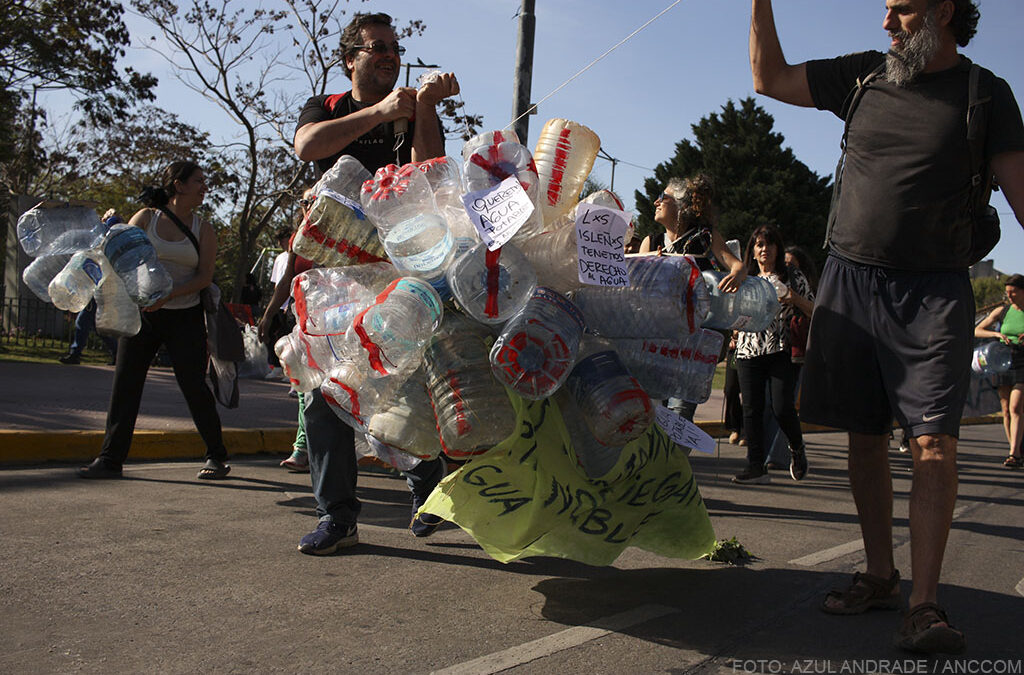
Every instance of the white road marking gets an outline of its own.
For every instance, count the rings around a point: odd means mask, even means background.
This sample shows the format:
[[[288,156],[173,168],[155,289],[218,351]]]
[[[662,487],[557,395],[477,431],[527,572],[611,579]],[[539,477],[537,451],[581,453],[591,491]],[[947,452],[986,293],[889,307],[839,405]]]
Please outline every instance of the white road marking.
[[[808,567],[813,566],[839,558],[849,554],[863,550],[863,541],[859,539],[814,553],[789,561],[791,564]]]
[[[579,626],[567,629],[545,637],[436,671],[432,675],[488,675],[522,665],[580,645],[618,631],[678,612],[680,609],[658,605],[646,605],[594,621],[595,626]]]
[[[1018,594],[1022,596],[1024,596],[1024,579],[1023,579],[1016,585],[1015,589]]]

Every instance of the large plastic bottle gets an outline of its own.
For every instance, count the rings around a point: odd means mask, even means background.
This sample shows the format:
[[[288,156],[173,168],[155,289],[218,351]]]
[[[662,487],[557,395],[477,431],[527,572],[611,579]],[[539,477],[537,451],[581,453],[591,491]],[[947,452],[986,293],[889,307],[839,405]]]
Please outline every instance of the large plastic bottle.
[[[357,314],[372,304],[379,293],[390,283],[401,276],[390,262],[379,262],[362,265],[332,268],[314,268],[295,277],[292,285],[293,309],[299,329],[308,335],[329,336],[341,336],[345,334]]]
[[[169,295],[173,287],[173,281],[159,260],[156,252],[145,232],[140,228],[125,224],[113,225],[103,240],[103,252],[116,274],[121,278],[129,295],[137,305],[146,307]]]
[[[365,212],[378,229],[378,233],[391,260],[401,272],[426,279],[436,285],[442,285],[442,279],[454,256],[454,240],[443,217],[438,213],[429,181],[417,164],[412,163],[399,167],[388,165],[377,170],[372,180],[364,183],[360,198]]]
[[[23,271],[22,278],[27,287],[41,300],[45,302],[51,302],[48,290],[50,283],[64,268],[71,258],[70,254],[47,255],[41,256],[32,261]]]
[[[88,305],[104,275],[104,266],[99,259],[103,255],[94,249],[75,253],[61,272],[57,274],[48,286],[48,294],[54,305],[59,309],[76,313],[81,311]],[[108,270],[110,264],[104,262]]]
[[[297,255],[327,267],[336,267],[386,261],[387,255],[374,226],[366,217],[359,202],[340,194],[325,190],[323,194],[317,196],[306,218],[296,233],[292,242],[292,249]]]
[[[514,130],[509,129],[507,130],[498,130],[483,132],[466,141],[462,150],[462,157],[464,161],[468,160],[471,155],[479,148],[484,146],[495,145],[504,142],[512,142],[520,145],[521,142]]]
[[[977,374],[984,376],[1002,373],[1010,369],[1012,358],[1012,348],[1001,341],[997,340],[984,343],[974,348],[972,360],[972,370]]]
[[[586,205],[594,204],[623,211],[621,200],[610,190],[600,190],[589,195],[565,214],[553,221],[547,221],[546,231],[521,243],[521,249],[533,266],[538,278],[538,283],[554,289],[562,293],[567,293],[584,286],[579,280],[578,253],[576,230],[576,220],[578,209]]]
[[[275,343],[274,348],[284,371],[294,389],[301,392],[308,392],[320,386],[326,377],[326,371],[335,365],[335,358],[326,336],[311,336],[303,333],[297,325],[291,332],[283,336]]]
[[[87,207],[70,207],[48,208],[37,206],[23,213],[17,222],[17,236],[24,251],[30,256],[37,257],[50,254],[65,253],[70,254],[95,245],[104,232],[105,228],[94,210]]]
[[[580,342],[585,326],[583,316],[575,305],[563,295],[544,287],[537,287],[526,305],[506,323],[490,351],[491,368],[499,380],[525,398],[537,400],[550,396],[564,383],[576,359]]]
[[[138,333],[141,328],[141,316],[139,308],[130,296],[122,280],[107,263],[103,264],[106,258],[102,257],[100,261],[104,268],[104,274],[94,293],[97,306],[95,321],[97,333],[112,337],[129,337]]]
[[[547,121],[540,133],[533,155],[540,183],[540,197],[538,205],[545,223],[550,223],[571,210],[579,199],[585,180],[590,173],[600,147],[600,139],[592,130],[579,123],[564,119],[555,118]]]
[[[371,417],[368,424],[367,438],[371,445],[378,443],[422,460],[432,460],[440,455],[441,449],[437,428],[427,392],[424,371],[420,368],[408,378],[399,389],[391,405]]]
[[[725,274],[710,270],[703,273],[706,284],[710,294],[710,309],[702,325],[708,328],[754,332],[759,332],[767,328],[780,309],[776,288],[767,279],[757,276],[748,276],[735,293],[723,293],[717,286]]]
[[[709,307],[709,292],[694,261],[689,256],[643,256],[626,258],[626,262],[630,283],[628,287],[585,286],[571,295],[583,313],[590,330],[607,338],[676,338],[694,333],[704,323]]]
[[[574,464],[578,471],[591,481],[606,482],[614,482],[611,472],[620,461],[623,450],[623,446],[611,446],[599,443],[584,420],[584,414],[577,404],[574,396],[564,388],[556,393],[554,399],[557,404],[562,422],[569,436],[570,444],[568,451],[570,459]]]
[[[481,323],[492,324],[503,323],[524,306],[536,287],[537,280],[532,266],[515,245],[508,243],[494,251],[489,251],[485,244],[481,242],[455,260],[446,273],[446,279],[457,306],[464,312]]]
[[[537,207],[540,195],[539,179],[532,155],[526,147],[518,143],[506,141],[493,144],[480,146],[467,156],[464,167],[465,183],[468,192],[475,192],[495,187],[508,178],[514,176],[520,184],[535,209],[512,237],[512,241],[519,242],[542,232],[544,223],[542,213]]]
[[[696,403],[704,403],[710,396],[712,382],[721,351],[724,335],[714,330],[702,329],[682,339],[621,339],[615,341],[616,350],[629,372],[634,375],[651,398],[661,400],[673,397]]]
[[[462,197],[466,190],[459,163],[455,158],[445,156],[415,163],[427,178],[432,190],[437,213],[443,217],[453,238],[454,244],[454,257],[458,257],[481,240],[475,227],[466,212]]]
[[[334,366],[328,373],[320,386],[320,390],[329,406],[340,419],[360,433],[366,433],[369,429],[370,420],[377,414],[384,411],[394,403],[397,393],[411,372],[382,377],[372,377],[363,366],[346,357],[336,361]]]
[[[623,364],[610,341],[591,335],[586,335],[583,339],[576,363],[570,373],[565,385],[572,394],[587,426],[595,438],[604,445],[620,447],[642,435],[653,421],[655,412],[649,397],[637,380]]]
[[[445,319],[425,353],[425,361],[428,389],[443,447],[448,456],[454,458],[466,458],[487,452],[515,431],[516,415],[505,389],[491,371],[489,356],[491,332],[488,328],[457,313],[450,312],[445,315]]]

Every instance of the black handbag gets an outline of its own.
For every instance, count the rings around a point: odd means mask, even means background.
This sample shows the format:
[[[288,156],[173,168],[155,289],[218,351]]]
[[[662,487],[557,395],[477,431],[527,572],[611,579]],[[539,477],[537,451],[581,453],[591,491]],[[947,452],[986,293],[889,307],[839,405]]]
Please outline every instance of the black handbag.
[[[239,398],[238,381],[238,363],[245,360],[245,350],[243,336],[236,320],[221,298],[220,290],[214,282],[200,291],[200,300],[204,310],[207,330],[207,341],[210,360],[208,375],[215,398],[220,404],[229,409],[238,407]],[[187,237],[195,247],[198,255],[200,249],[199,244],[195,236],[174,213],[165,207],[160,207],[160,211],[166,215]]]

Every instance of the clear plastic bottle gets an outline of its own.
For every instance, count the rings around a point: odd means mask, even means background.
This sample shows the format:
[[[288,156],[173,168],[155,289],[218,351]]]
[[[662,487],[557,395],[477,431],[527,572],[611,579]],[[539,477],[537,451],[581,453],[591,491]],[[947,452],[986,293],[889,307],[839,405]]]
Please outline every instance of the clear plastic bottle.
[[[48,294],[55,307],[64,311],[80,312],[88,305],[104,275],[104,266],[109,269],[109,263],[104,260],[100,261],[101,253],[93,250],[75,252],[65,267],[54,278],[48,286]]]
[[[138,333],[141,328],[141,316],[139,308],[130,296],[123,282],[113,269],[105,266],[104,274],[94,293],[97,306],[95,321],[97,333],[112,337],[129,337]]]
[[[590,173],[600,148],[600,140],[596,133],[582,124],[564,119],[555,118],[547,121],[540,133],[533,155],[540,183],[539,188],[540,198],[537,204],[541,211],[545,223],[549,223],[569,212],[579,199],[585,180]]]
[[[550,396],[564,383],[575,361],[585,325],[583,317],[578,308],[567,298],[548,288],[538,286],[526,305],[506,323],[492,348],[490,355],[491,367],[498,380],[525,398],[537,400]]]
[[[721,351],[724,335],[714,330],[702,329],[684,339],[621,339],[615,341],[616,350],[629,372],[634,375],[652,399],[662,400],[673,397],[696,403],[704,403],[710,396],[712,381]]]
[[[359,202],[339,193],[326,189],[316,197],[308,215],[294,236],[292,248],[297,255],[327,267],[337,267],[387,261],[387,254],[373,224],[365,215]]]
[[[333,193],[344,197],[349,200],[358,202],[363,183],[373,178],[371,174],[354,156],[342,155],[332,167],[325,172],[313,187],[312,192],[316,195],[327,193]]]
[[[103,252],[116,274],[121,278],[129,295],[137,305],[146,307],[169,295],[173,287],[173,281],[158,259],[157,253],[146,234],[141,228],[125,224],[113,225],[103,240]]]
[[[517,135],[512,129],[507,130],[497,130],[481,133],[468,140],[464,145],[462,151],[462,156],[464,161],[468,160],[471,155],[480,147],[494,145],[504,142],[509,142],[520,144],[521,142]]]
[[[516,415],[505,389],[496,379],[490,367],[489,350],[491,333],[488,328],[457,313],[448,313],[425,354],[427,385],[443,447],[448,456],[454,458],[466,458],[487,452],[515,431]]]
[[[977,346],[974,350],[972,360],[972,370],[977,374],[984,376],[1003,373],[1010,369],[1012,358],[1012,348],[999,340],[995,340]]]
[[[367,440],[373,445],[377,443],[422,460],[432,460],[440,455],[441,447],[437,428],[427,392],[424,372],[421,368],[408,378],[398,390],[391,404],[370,418],[367,431]]]
[[[371,377],[364,368],[347,358],[338,360],[320,385],[320,390],[328,404],[339,418],[359,432],[366,433],[373,416],[385,410],[393,404],[396,395],[409,373],[400,374],[384,377]]]
[[[621,202],[615,194],[607,190],[600,190],[589,195],[567,213],[552,222],[548,222],[546,231],[523,242],[521,246],[524,255],[529,259],[537,274],[539,283],[554,289],[561,293],[568,293],[584,286],[579,280],[578,251],[575,224],[578,210],[581,204],[594,204],[619,210],[623,209]]]
[[[702,280],[699,270],[690,256],[634,256],[625,260],[631,284],[627,287],[585,286],[571,295],[583,313],[590,331],[609,338],[676,338],[694,333],[703,323],[709,308],[708,286]]]
[[[326,369],[334,365],[334,358],[326,337],[305,335],[297,325],[291,332],[283,336],[275,343],[274,348],[284,371],[294,389],[301,392],[308,392],[320,386],[326,376]]]
[[[577,468],[587,479],[594,481],[609,482],[610,474],[619,462],[623,451],[623,446],[611,446],[600,443],[594,436],[584,420],[584,414],[577,404],[574,395],[563,389],[556,393],[554,399],[558,406],[562,421],[570,440],[569,456]]]
[[[488,251],[485,244],[481,242],[459,257],[446,271],[446,278],[457,305],[467,314],[481,323],[492,324],[503,323],[524,306],[533,293],[537,282],[533,268],[517,247],[509,242],[495,251]]]
[[[514,176],[519,182],[534,207],[533,212],[512,237],[512,241],[520,242],[542,232],[544,224],[542,212],[537,208],[540,196],[539,187],[539,179],[532,155],[526,147],[518,143],[507,141],[478,147],[467,157],[464,167],[465,183],[468,192],[475,192],[495,187],[508,178]]]
[[[292,284],[293,308],[298,328],[307,335],[324,336],[344,336],[355,316],[373,303],[377,295],[390,283],[401,276],[395,267],[387,261],[362,265],[332,268],[313,268],[295,277]]]
[[[22,278],[27,287],[41,300],[45,302],[51,302],[48,289],[50,284],[64,268],[71,259],[71,254],[64,254],[46,255],[38,257],[25,268],[22,274]]]
[[[654,420],[654,408],[648,395],[622,362],[610,341],[591,335],[585,335],[582,341],[578,358],[565,384],[567,390],[571,392],[587,426],[595,438],[603,445],[620,447],[642,435]]]
[[[47,208],[37,206],[23,213],[17,222],[17,236],[24,251],[30,256],[37,257],[50,254],[65,253],[70,254],[96,245],[98,239],[103,235],[105,228],[94,210],[86,207],[69,207]]]
[[[432,190],[437,212],[446,221],[454,243],[454,258],[459,256],[480,241],[480,237],[466,212],[462,197],[466,190],[458,161],[451,157],[440,157],[416,163],[427,178]]]
[[[735,293],[725,293],[718,289],[718,284],[725,274],[715,271],[704,271],[703,276],[710,295],[710,309],[702,325],[708,328],[754,332],[759,332],[767,328],[780,309],[776,288],[767,279],[757,276],[748,276]]]

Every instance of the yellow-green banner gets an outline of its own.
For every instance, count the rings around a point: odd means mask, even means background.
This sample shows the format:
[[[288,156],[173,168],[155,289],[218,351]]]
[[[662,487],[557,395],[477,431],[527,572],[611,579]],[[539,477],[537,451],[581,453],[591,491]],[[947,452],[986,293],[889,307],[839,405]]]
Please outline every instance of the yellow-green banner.
[[[715,535],[685,453],[653,424],[643,436],[626,446],[616,467],[601,481],[590,481],[577,465],[571,444],[556,404],[552,400],[528,401],[512,396],[518,415],[518,433],[445,478],[428,499],[422,510],[453,521],[470,534],[490,556],[503,563],[529,556],[549,556],[567,558],[593,565],[610,565],[627,546],[636,546],[667,557],[696,559],[713,549]]]

